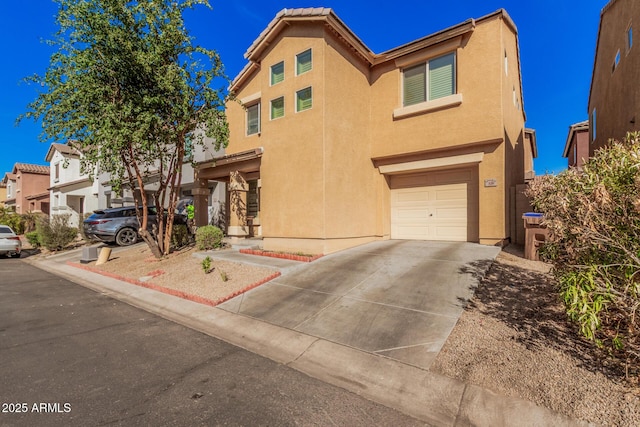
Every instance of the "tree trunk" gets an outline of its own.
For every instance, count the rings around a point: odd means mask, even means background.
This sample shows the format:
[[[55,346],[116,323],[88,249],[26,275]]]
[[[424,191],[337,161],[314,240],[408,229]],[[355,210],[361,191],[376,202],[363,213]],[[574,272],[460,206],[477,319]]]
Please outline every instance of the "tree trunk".
[[[139,229],[139,233],[141,237],[149,247],[153,255],[158,259],[162,258],[163,254],[158,244],[151,234],[145,229]]]

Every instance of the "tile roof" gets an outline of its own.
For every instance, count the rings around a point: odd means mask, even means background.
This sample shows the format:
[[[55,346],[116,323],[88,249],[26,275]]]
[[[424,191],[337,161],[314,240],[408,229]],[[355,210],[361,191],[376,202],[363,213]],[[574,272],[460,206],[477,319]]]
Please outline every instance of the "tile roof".
[[[17,173],[18,170],[24,173],[39,174],[43,174],[50,175],[50,170],[49,166],[37,165],[32,164],[16,163],[13,169],[13,173]]]

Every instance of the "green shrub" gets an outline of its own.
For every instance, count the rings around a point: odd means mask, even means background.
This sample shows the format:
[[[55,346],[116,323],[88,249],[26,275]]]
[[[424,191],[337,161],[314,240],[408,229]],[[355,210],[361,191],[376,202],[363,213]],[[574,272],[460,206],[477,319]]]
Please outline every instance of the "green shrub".
[[[40,243],[46,248],[51,251],[62,250],[76,238],[78,234],[78,230],[68,225],[70,215],[54,215],[48,219],[42,218],[38,220],[36,230]]]
[[[541,176],[531,182],[527,194],[531,197],[534,208],[545,215],[544,221],[550,232],[546,243],[541,250],[542,259],[551,262],[560,286],[560,291],[570,319],[577,323],[582,334],[617,360],[623,361],[628,374],[639,374],[640,364],[640,245],[640,134],[627,134],[624,144],[613,140],[609,147],[599,150],[584,166],[582,171],[570,169],[555,176]]]
[[[202,260],[201,266],[205,274],[207,274],[211,271],[211,267],[212,259],[208,256]]]
[[[30,245],[34,248],[38,248],[42,245],[41,244],[38,231],[32,231],[27,233],[26,232],[25,236]]]
[[[223,233],[220,228],[211,225],[207,225],[198,228],[196,232],[196,245],[199,250],[209,250],[219,248],[222,246]]]
[[[6,225],[12,228],[13,231],[17,234],[24,234],[24,221],[23,217],[19,214],[15,213],[13,209],[6,207],[0,207],[0,224]]]
[[[187,226],[183,224],[174,224],[172,228],[172,234],[171,243],[173,248],[179,248],[185,246],[189,243],[190,239],[190,235]]]

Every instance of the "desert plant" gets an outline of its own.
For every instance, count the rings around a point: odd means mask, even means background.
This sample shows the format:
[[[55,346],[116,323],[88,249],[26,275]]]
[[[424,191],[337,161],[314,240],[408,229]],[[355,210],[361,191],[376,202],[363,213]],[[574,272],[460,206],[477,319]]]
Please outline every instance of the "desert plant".
[[[217,227],[211,225],[207,225],[198,228],[196,232],[196,245],[199,250],[209,250],[219,248],[222,246],[223,232]]]
[[[222,281],[224,282],[228,281],[229,278],[226,272],[222,270],[220,270],[220,276]]]
[[[24,220],[22,216],[16,213],[13,209],[6,207],[0,207],[0,223],[11,227],[13,231],[17,234],[24,234]]]
[[[555,176],[550,175],[539,177],[530,184],[528,193],[536,210],[545,214],[544,222],[550,231],[547,242],[541,249],[541,258],[552,263],[569,317],[578,324],[583,335],[609,354],[625,362],[626,372],[637,374],[640,366],[640,259],[640,134],[627,134],[624,143],[612,141],[608,147],[601,149],[584,165],[583,170],[570,169]]]
[[[179,248],[185,246],[189,244],[190,238],[190,234],[188,229],[185,224],[174,224],[172,232],[172,247]]]
[[[208,256],[202,260],[201,266],[205,274],[208,274],[211,270],[211,265],[212,261],[210,257]]]
[[[28,212],[20,215],[22,220],[23,228],[22,233],[27,233],[36,230],[37,220],[43,214],[32,212]]]
[[[38,231],[32,231],[27,233],[26,232],[25,236],[30,245],[34,248],[38,248],[42,245],[41,244]]]
[[[78,234],[78,229],[68,226],[70,215],[54,215],[49,218],[40,218],[37,223],[36,230],[39,240],[44,247],[49,250],[54,251],[63,249],[76,238]]]

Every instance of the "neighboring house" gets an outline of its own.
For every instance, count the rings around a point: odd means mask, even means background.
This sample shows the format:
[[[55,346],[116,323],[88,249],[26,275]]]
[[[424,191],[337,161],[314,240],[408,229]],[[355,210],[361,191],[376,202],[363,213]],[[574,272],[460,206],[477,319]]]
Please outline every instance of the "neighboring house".
[[[2,181],[0,181],[0,208],[6,207],[5,206],[5,201],[7,198],[7,185],[4,178],[6,177],[6,174]]]
[[[576,123],[570,126],[562,157],[568,158],[568,167],[574,167],[580,169],[589,157],[589,121],[587,120],[582,122]]]
[[[212,159],[216,156],[224,156],[224,148],[216,152],[213,148],[213,139],[205,137],[202,145],[196,144],[188,150],[182,170],[182,179],[179,199],[193,199],[195,194],[199,194],[206,198],[201,210],[206,213],[206,223],[225,226],[225,187],[224,182],[211,181],[200,187],[195,184],[192,162],[201,162]],[[109,174],[103,173],[97,178],[100,184],[99,195],[99,208],[104,208],[135,205],[135,196],[128,186],[122,189],[121,194],[116,194],[111,187],[111,178]],[[157,171],[152,171],[145,178],[145,190],[149,204],[153,204],[153,193],[158,187],[159,175]]]
[[[49,186],[49,167],[47,166],[19,163],[16,163],[11,173],[7,173],[3,181],[6,185],[7,197],[5,201],[5,206],[14,209],[16,213],[39,212],[49,215],[49,193],[47,189]]]
[[[69,144],[52,143],[44,159],[50,164],[50,175],[49,186],[51,205],[51,215],[69,215],[69,226],[78,227],[84,218],[85,213],[89,213],[98,208],[98,182],[94,177],[81,171],[81,153]]]
[[[514,230],[522,227],[522,219],[516,214],[516,187],[532,175],[535,152],[535,133],[525,130],[517,29],[505,10],[462,23],[379,54],[374,53],[328,8],[281,10],[244,54],[249,62],[230,86],[239,101],[227,104],[230,140],[226,155],[197,165],[199,186],[210,180],[229,181],[228,235],[238,238],[254,234],[262,237],[264,249],[316,253],[327,253],[379,239],[409,239],[467,241],[501,246],[516,238]],[[198,224],[204,220],[196,213]]]
[[[590,134],[589,156],[592,156],[597,149],[607,144],[610,138],[621,140],[628,131],[636,131],[640,130],[640,72],[640,47],[636,38],[640,31],[640,0],[611,0],[601,11],[594,63],[588,106]]]

